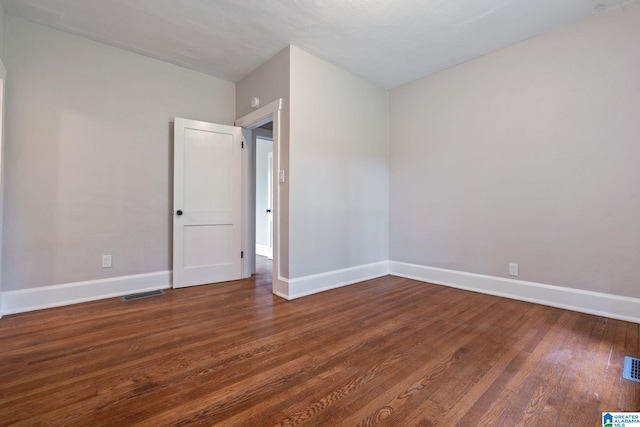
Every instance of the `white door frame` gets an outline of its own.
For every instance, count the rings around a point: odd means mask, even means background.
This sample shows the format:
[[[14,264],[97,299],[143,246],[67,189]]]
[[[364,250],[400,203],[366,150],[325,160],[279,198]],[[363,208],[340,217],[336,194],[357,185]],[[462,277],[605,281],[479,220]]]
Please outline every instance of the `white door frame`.
[[[280,221],[281,217],[279,176],[285,177],[281,161],[281,121],[282,99],[280,98],[236,120],[235,125],[251,131],[269,122],[273,122],[273,145],[274,169],[279,173],[274,173],[273,184],[273,256],[272,291],[276,294],[282,294],[276,289],[286,289],[287,280],[281,276],[280,261],[281,257],[280,250]],[[243,245],[245,249],[245,256],[243,260],[243,277],[248,277],[252,274],[250,259],[255,260],[255,232],[251,234],[251,230],[255,230],[255,209],[246,209],[255,205],[255,195],[250,192],[251,160],[251,150],[244,150],[243,155],[243,202]],[[250,138],[245,138],[245,142]]]

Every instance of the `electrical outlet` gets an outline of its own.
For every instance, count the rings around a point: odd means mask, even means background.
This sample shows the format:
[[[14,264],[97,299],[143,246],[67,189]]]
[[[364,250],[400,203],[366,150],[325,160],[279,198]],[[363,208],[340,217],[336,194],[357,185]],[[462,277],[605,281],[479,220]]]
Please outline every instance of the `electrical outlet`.
[[[519,275],[519,271],[518,264],[516,263],[509,263],[509,275],[512,276],[517,276]]]
[[[105,268],[111,268],[112,266],[112,255],[103,255],[102,258],[102,267]]]

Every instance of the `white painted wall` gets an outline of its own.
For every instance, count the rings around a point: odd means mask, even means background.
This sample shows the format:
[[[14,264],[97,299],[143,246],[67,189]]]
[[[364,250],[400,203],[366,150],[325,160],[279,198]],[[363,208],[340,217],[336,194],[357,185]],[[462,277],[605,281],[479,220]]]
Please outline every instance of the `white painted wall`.
[[[507,277],[507,263],[519,263],[521,280],[640,298],[640,220],[640,143],[639,113],[640,109],[640,3],[633,3],[579,22],[390,91],[390,260],[500,277]]]
[[[13,290],[161,271],[171,270],[172,120],[177,116],[232,125],[235,117],[235,84],[10,17],[8,23],[6,64],[10,83],[7,89],[6,184],[4,230],[3,290]],[[113,268],[101,269],[102,254],[113,254]]]
[[[388,200],[387,91],[335,66],[291,46],[290,181],[290,277],[294,279],[380,262],[388,259]]]
[[[257,137],[256,142],[256,247],[269,248],[270,236],[267,210],[269,206],[268,196],[269,192],[268,167],[269,155],[273,153],[273,141],[264,137]]]

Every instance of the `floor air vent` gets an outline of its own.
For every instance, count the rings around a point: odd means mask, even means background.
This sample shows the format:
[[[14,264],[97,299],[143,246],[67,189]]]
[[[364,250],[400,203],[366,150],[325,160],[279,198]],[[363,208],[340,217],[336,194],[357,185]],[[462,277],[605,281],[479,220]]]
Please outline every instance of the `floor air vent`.
[[[640,382],[640,359],[630,357],[626,355],[624,362],[624,367],[623,378],[637,382]]]
[[[146,298],[163,295],[165,294],[165,292],[161,290],[156,290],[152,291],[135,294],[129,295],[121,297],[122,301],[128,302],[129,301],[141,299]]]

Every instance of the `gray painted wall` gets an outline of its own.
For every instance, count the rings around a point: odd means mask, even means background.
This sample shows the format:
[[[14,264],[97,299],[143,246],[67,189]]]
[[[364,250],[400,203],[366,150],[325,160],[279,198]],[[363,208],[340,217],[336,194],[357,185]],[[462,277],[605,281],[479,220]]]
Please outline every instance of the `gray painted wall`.
[[[171,270],[172,148],[172,120],[177,116],[232,125],[235,118],[235,84],[224,81],[10,17],[8,23],[6,64],[10,83],[7,88],[6,173],[4,229],[3,291],[162,271]],[[101,269],[102,254],[113,254],[113,268]]]
[[[640,128],[638,119],[640,110],[640,2],[574,23],[561,29],[392,90],[390,94],[390,260],[496,276],[506,276],[508,262],[520,263],[520,279],[640,298],[640,185]]]
[[[387,142],[388,100],[386,91],[344,70],[292,46],[291,51],[291,71],[290,218],[290,277],[295,278],[388,260],[388,149]]]
[[[5,12],[3,3],[0,1],[0,59],[5,63],[5,57],[6,49],[5,44],[6,36],[7,16]]]
[[[0,142],[0,318],[2,315],[1,309],[2,305],[2,299],[3,281],[1,268],[3,255],[1,242],[3,237],[3,230],[1,226],[3,219],[4,183],[4,141],[3,138]],[[3,3],[0,1],[0,61],[4,69],[5,55],[5,45],[6,23],[7,19],[4,8]],[[2,115],[0,118],[2,121],[2,126],[0,126],[0,133],[4,133],[4,104],[2,110]]]
[[[640,57],[635,41],[640,39],[640,4],[636,3],[568,26],[388,92],[293,46],[282,51],[236,85],[9,17],[5,61],[11,82],[7,93],[6,184],[4,230],[3,290],[13,290],[171,269],[171,121],[177,116],[228,124],[252,111],[249,98],[259,96],[263,105],[282,97],[282,162],[288,179],[281,187],[282,222],[281,276],[297,278],[390,259],[410,263],[506,277],[508,262],[520,263],[520,279],[640,298],[640,289],[634,284],[640,268],[639,181],[639,159]],[[101,254],[113,254],[113,269],[101,269]]]

